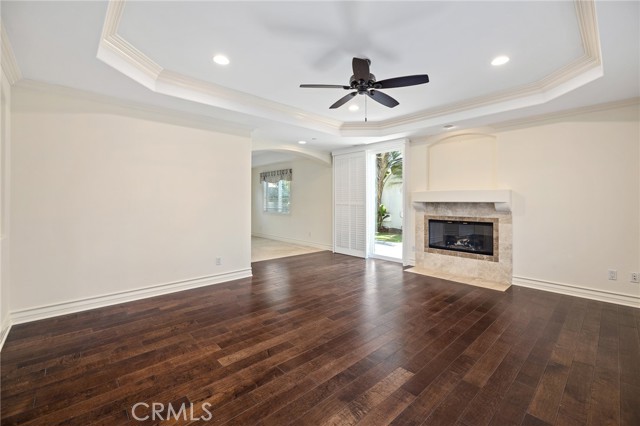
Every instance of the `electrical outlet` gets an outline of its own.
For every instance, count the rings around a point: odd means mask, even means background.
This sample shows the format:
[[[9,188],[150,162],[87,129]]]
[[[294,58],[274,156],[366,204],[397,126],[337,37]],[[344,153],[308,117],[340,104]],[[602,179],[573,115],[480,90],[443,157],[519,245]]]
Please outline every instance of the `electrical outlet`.
[[[222,258],[220,257],[216,257],[216,265],[221,265],[222,263]]]
[[[608,279],[611,280],[617,280],[617,270],[608,270]]]
[[[635,283],[640,283],[640,274],[637,272],[632,272],[630,275],[630,282]]]

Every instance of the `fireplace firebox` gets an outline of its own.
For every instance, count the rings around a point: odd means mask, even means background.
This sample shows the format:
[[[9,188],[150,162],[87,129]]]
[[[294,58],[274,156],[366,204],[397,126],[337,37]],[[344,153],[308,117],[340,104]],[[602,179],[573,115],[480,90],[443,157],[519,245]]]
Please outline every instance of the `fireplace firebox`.
[[[428,219],[428,248],[492,256],[494,255],[494,222],[480,222],[449,220],[444,220]]]

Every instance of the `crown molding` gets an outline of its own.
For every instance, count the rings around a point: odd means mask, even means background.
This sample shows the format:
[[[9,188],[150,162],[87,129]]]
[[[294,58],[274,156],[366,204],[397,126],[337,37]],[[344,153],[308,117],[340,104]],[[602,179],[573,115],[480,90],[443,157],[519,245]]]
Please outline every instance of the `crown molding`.
[[[491,128],[497,131],[509,130],[543,124],[566,120],[568,118],[584,114],[601,112],[606,111],[633,106],[640,107],[640,96],[628,99],[576,108],[532,116],[524,118],[505,121],[492,124]]]
[[[603,75],[602,61],[595,7],[595,2],[591,0],[575,0],[576,15],[578,22],[583,50],[583,55],[570,63],[539,80],[507,91],[426,110],[405,116],[368,125],[363,125],[359,123],[345,123],[342,127],[343,133],[359,133],[374,130],[378,132],[390,130],[411,130],[427,126],[436,126],[469,118],[493,114],[510,110],[541,104],[567,93],[596,79]]]
[[[105,38],[100,44],[97,57],[103,60],[111,58],[111,60],[118,59],[114,67],[126,75],[133,74],[129,76],[151,90],[155,90],[155,84],[163,69],[149,58],[117,34]]]
[[[510,130],[558,122],[565,121],[569,118],[585,114],[602,112],[634,106],[640,108],[640,97],[629,98],[629,99],[563,110],[516,119],[505,121],[490,123],[486,126],[466,129],[462,129],[455,131],[443,131],[437,134],[412,139],[412,143],[424,144],[429,146],[451,138],[455,138],[463,136],[473,136],[494,137],[497,132]]]
[[[336,130],[341,122],[326,117],[312,114],[303,113],[299,109],[283,104],[267,100],[263,98],[218,85],[194,79],[165,69],[159,75],[156,81],[156,91],[189,100],[257,116],[269,119],[275,119],[299,126],[304,119],[321,126],[322,131],[335,130],[331,133],[337,134]]]
[[[340,121],[302,111],[293,107],[190,77],[165,69],[123,38],[117,32],[126,4],[125,0],[111,0],[108,5],[106,16],[98,49],[97,58],[151,90],[155,92],[208,105],[298,126],[302,126],[337,135]]]
[[[1,67],[7,78],[11,86],[22,79],[22,75],[16,59],[8,36],[5,30],[4,24],[0,22],[1,52]]]
[[[163,68],[117,34],[126,4],[126,0],[110,0],[97,56],[101,60],[153,91],[164,94],[266,119],[316,130],[339,136],[359,136],[382,137],[399,134],[467,119],[480,117],[536,105],[542,104],[595,80],[603,75],[601,52],[594,0],[574,0],[575,9],[583,52],[582,56],[537,81],[487,96],[479,97],[426,110],[384,121],[363,123],[343,122],[320,115],[306,112],[293,107],[196,79]]]
[[[125,1],[119,0],[112,0],[108,2],[107,10],[97,54],[97,58],[151,90],[155,92],[155,82],[162,71],[161,67],[117,34],[117,30],[125,7]]]
[[[592,0],[575,0],[574,3],[578,20],[583,47],[586,56],[596,59],[601,64],[601,49],[595,7],[595,2]]]
[[[101,39],[105,39],[111,36],[116,34],[119,24],[121,20],[125,5],[125,0],[111,0],[108,2],[107,9],[105,19],[101,35]]]
[[[249,138],[253,129],[244,125],[233,123],[203,115],[177,111],[173,109],[153,106],[77,89],[30,80],[23,79],[14,86],[16,95],[20,91],[34,92],[48,96],[54,96],[67,98],[84,102],[80,104],[61,105],[59,98],[52,101],[56,108],[62,108],[72,112],[104,112],[182,126],[195,128]],[[14,96],[13,110],[20,111],[23,107],[19,97]],[[94,109],[89,110],[88,101],[93,105]],[[26,108],[32,106],[27,103]]]

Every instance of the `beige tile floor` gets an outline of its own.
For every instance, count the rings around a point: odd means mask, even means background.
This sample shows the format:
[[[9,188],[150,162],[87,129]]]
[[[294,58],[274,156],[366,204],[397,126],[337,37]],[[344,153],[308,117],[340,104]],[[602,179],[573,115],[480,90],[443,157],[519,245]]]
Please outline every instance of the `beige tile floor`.
[[[322,251],[322,249],[307,246],[292,244],[280,241],[257,237],[252,237],[251,262],[255,262],[265,260],[285,257],[311,253]]]
[[[464,277],[456,275],[444,273],[429,269],[418,267],[412,267],[414,268],[405,269],[405,272],[409,272],[424,275],[470,285],[505,292],[510,286],[510,284],[505,284],[492,281],[484,280],[477,278]]]

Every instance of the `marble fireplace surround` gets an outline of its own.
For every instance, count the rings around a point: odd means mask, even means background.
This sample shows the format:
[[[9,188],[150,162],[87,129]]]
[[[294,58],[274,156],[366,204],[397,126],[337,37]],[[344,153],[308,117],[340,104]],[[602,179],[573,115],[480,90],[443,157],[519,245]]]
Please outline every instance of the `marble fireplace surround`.
[[[431,191],[412,193],[412,199],[415,212],[416,233],[415,237],[416,261],[415,272],[449,280],[504,291],[511,285],[512,275],[512,235],[511,190],[469,190],[467,191]],[[480,220],[490,220],[498,223],[498,249],[497,260],[473,258],[453,252],[426,250],[425,222],[428,218],[445,217],[455,220],[462,218],[476,218]]]

